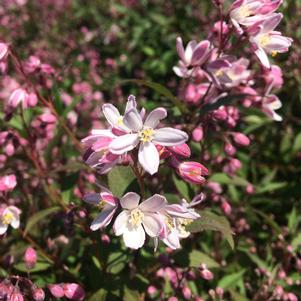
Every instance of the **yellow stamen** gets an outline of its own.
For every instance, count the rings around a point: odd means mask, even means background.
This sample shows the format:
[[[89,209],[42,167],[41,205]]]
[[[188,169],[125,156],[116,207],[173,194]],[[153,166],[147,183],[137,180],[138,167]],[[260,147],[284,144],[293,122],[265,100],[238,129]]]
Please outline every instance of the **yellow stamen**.
[[[141,225],[142,221],[142,220],[144,216],[143,212],[138,208],[135,209],[130,212],[130,217],[129,222],[131,225],[136,227]]]
[[[268,45],[271,39],[269,35],[268,34],[265,34],[261,35],[259,39],[259,43],[261,47],[264,47]]]
[[[243,6],[239,9],[238,13],[240,18],[241,17],[242,18],[249,17],[252,13],[247,6]]]
[[[123,117],[121,117],[123,116],[119,117],[116,123],[116,124],[120,126],[124,124],[123,121]]]
[[[2,217],[2,222],[4,225],[8,225],[11,224],[12,220],[13,222],[14,216],[11,212],[9,212],[5,213]]]
[[[272,51],[271,53],[272,57],[274,57],[279,53],[276,51]]]
[[[155,133],[155,131],[151,128],[147,128],[143,129],[143,130],[139,132],[139,137],[141,142],[145,143],[146,142],[150,142],[152,140]]]

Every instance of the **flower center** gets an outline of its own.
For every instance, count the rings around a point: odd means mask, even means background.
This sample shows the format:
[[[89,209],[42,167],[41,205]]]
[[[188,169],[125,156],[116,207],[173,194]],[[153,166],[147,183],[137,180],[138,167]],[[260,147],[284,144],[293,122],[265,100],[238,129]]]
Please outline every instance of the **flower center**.
[[[104,205],[105,207],[106,202],[105,201],[101,199],[97,205],[97,206],[99,209],[103,209]]]
[[[138,208],[135,209],[130,212],[130,217],[129,222],[131,225],[136,227],[141,225],[142,221],[142,220],[144,216],[143,212]]]
[[[123,125],[123,118],[121,115],[117,120],[116,124],[120,126]]]
[[[155,131],[151,128],[147,128],[143,129],[143,130],[139,132],[139,137],[141,142],[145,143],[146,142],[150,142],[152,140],[155,133]]]
[[[14,215],[10,212],[5,213],[2,217],[2,222],[4,225],[8,225],[13,221],[14,217]]]
[[[265,34],[261,35],[259,39],[259,43],[261,47],[264,47],[268,45],[271,39],[269,35],[268,34]]]
[[[165,219],[166,224],[169,230],[171,231],[173,230],[175,226],[172,218],[168,216],[166,216]]]
[[[242,6],[239,10],[238,14],[240,18],[241,17],[242,18],[249,17],[252,13],[248,7],[246,6]]]

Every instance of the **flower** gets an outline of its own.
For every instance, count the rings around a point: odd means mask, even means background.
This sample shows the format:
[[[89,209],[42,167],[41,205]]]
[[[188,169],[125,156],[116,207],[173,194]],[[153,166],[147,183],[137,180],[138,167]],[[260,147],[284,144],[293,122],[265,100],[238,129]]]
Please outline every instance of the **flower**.
[[[14,174],[10,174],[12,175],[7,175],[0,178],[0,192],[6,191],[10,191],[14,189],[17,184],[16,177]]]
[[[179,36],[176,41],[176,46],[177,50],[180,60],[177,66],[173,67],[173,71],[180,77],[186,78],[197,75],[200,70],[200,66],[204,64],[209,58],[211,54],[211,45],[209,41],[205,40],[198,43],[193,40],[188,43],[185,49],[184,48],[182,39]]]
[[[127,247],[135,249],[142,247],[145,241],[145,232],[151,237],[157,237],[161,233],[163,226],[162,219],[158,213],[167,200],[160,195],[156,194],[139,204],[140,196],[133,192],[129,192],[120,199],[121,207],[124,209],[117,217],[114,224],[114,231],[117,236],[123,235],[124,242]]]
[[[271,68],[267,54],[271,54],[274,56],[279,53],[287,52],[289,47],[291,46],[293,40],[290,38],[282,36],[280,32],[274,30],[284,16],[280,13],[276,14],[273,14],[265,20],[262,24],[258,26],[257,34],[251,36],[250,39],[251,44],[256,48],[255,53],[263,66],[267,68]]]
[[[158,171],[160,161],[159,157],[159,153],[155,145],[156,144],[164,146],[173,146],[180,145],[187,141],[188,135],[184,132],[180,130],[168,127],[164,128],[156,129],[161,119],[165,118],[168,114],[164,108],[158,108],[152,111],[147,117],[143,123],[142,119],[136,108],[131,108],[125,115],[123,119],[125,126],[129,128],[131,132],[121,136],[116,137],[110,144],[109,147],[110,151],[114,154],[120,155],[132,150],[139,145],[138,159],[140,164],[146,171],[152,175]]]
[[[24,257],[24,261],[26,266],[28,270],[32,269],[36,265],[37,259],[37,254],[35,250],[31,247],[28,247],[25,252]]]
[[[2,60],[6,58],[8,53],[8,45],[2,42],[0,42],[0,60]]]
[[[10,225],[15,229],[19,228],[20,223],[20,219],[19,216],[21,213],[21,212],[17,207],[13,206],[9,206],[5,208],[0,208],[0,235],[3,235],[7,230],[9,225]]]
[[[103,228],[110,224],[117,209],[119,204],[119,199],[113,195],[110,191],[103,187],[101,187],[103,191],[100,193],[94,193],[86,194],[83,199],[87,203],[95,205],[102,209],[101,213],[97,215],[97,216],[93,221],[90,227],[91,230],[94,231],[99,230],[97,229]]]
[[[35,93],[29,93],[25,90],[23,88],[19,88],[15,90],[14,90],[11,95],[8,101],[9,106],[16,108],[21,103],[23,108],[33,107],[37,104],[38,100],[38,99]]]
[[[65,297],[71,300],[80,301],[84,300],[85,298],[85,292],[81,286],[76,283],[65,283],[64,285],[63,283],[63,288]]]

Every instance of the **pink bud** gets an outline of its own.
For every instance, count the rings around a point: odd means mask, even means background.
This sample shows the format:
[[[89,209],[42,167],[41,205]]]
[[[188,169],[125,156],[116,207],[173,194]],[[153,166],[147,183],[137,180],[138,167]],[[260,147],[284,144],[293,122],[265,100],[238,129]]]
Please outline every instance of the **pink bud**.
[[[225,153],[229,155],[229,156],[233,156],[236,152],[236,148],[232,145],[233,144],[227,143],[224,148]]]
[[[22,301],[24,300],[23,295],[19,292],[16,292],[12,293],[8,299],[8,301]]]
[[[0,43],[0,60],[4,59],[4,57],[5,59],[8,53],[8,48],[7,44],[4,43]]]
[[[237,144],[244,146],[248,146],[250,144],[250,140],[249,139],[245,134],[236,132],[235,134],[235,132],[233,133],[232,133],[234,140]]]
[[[178,298],[173,296],[169,298],[168,301],[178,301]]]
[[[5,147],[4,152],[5,150],[6,155],[10,157],[11,156],[15,153],[15,148],[13,144],[14,143],[9,142],[11,143],[8,143]]]
[[[287,296],[289,301],[298,301],[298,297],[293,293],[288,293]]]
[[[109,244],[110,242],[110,237],[108,235],[104,234],[102,234],[101,237],[101,241],[106,244]]]
[[[187,286],[185,286],[182,288],[182,292],[183,296],[186,300],[190,300],[191,298],[192,293],[191,292],[190,288]]]
[[[248,184],[246,188],[247,195],[248,194],[253,194],[255,190],[253,185],[252,184]]]
[[[85,296],[85,293],[81,286],[75,283],[66,283],[68,284],[64,284],[64,289],[65,297],[67,297],[69,299],[77,301],[81,301],[84,300]]]
[[[63,288],[61,284],[50,284],[52,285],[48,285],[48,288],[53,296],[56,298],[62,298],[64,296],[64,292]]]
[[[220,287],[217,287],[216,289],[216,293],[218,297],[222,298],[224,293],[224,289]]]
[[[187,158],[191,156],[191,151],[189,147],[185,142],[184,144],[180,144],[182,145],[168,147],[168,151],[169,150],[176,155],[178,155],[182,157]]]
[[[33,269],[37,261],[37,254],[35,250],[31,247],[28,247],[26,250],[24,257],[24,261],[27,268],[28,269]]]
[[[208,281],[213,279],[214,277],[213,273],[207,269],[204,269],[200,271],[200,275],[203,279],[208,280]]]
[[[34,300],[37,301],[43,301],[45,298],[45,294],[43,290],[44,289],[38,288],[36,288],[33,292],[33,294],[32,295]]]
[[[151,285],[151,286],[148,287],[147,292],[151,297],[155,297],[154,296],[157,292],[157,288],[156,287]]]
[[[29,107],[33,107],[38,103],[38,99],[36,94],[34,93],[29,93],[27,99],[27,106]]]
[[[221,207],[223,211],[226,215],[229,215],[230,214],[232,210],[231,206],[227,201],[223,201],[221,205]]]
[[[203,138],[203,128],[201,127],[197,127],[193,130],[192,135],[192,139],[196,142],[200,142]]]
[[[24,106],[27,99],[28,95],[26,91],[24,89],[20,88],[15,90],[14,90],[9,99],[8,102],[11,107],[15,108],[20,104],[18,103],[23,103]]]

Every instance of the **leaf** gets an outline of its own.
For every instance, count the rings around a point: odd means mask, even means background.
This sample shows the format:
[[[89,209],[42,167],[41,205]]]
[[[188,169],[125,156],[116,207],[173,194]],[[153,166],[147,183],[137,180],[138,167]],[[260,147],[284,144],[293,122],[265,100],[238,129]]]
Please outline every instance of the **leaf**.
[[[122,271],[125,267],[127,263],[127,259],[128,259],[126,254],[122,252],[114,252],[109,255],[108,262],[107,270],[108,272],[113,274],[117,274]]]
[[[246,186],[249,184],[247,180],[244,179],[237,176],[229,177],[227,174],[223,173],[217,173],[212,176],[211,176],[209,180],[215,182],[222,184],[231,184],[237,186]]]
[[[292,240],[291,244],[294,251],[296,251],[298,248],[299,247],[301,246],[301,233],[297,234],[297,236]]]
[[[256,194],[262,194],[260,193],[270,192],[270,191],[272,192],[276,190],[278,190],[282,188],[283,188],[289,184],[286,182],[273,182],[275,183],[270,183],[266,185],[261,188],[256,189]]]
[[[297,134],[296,138],[295,138],[292,150],[293,150],[293,153],[296,153],[300,151],[301,149],[301,133],[300,133],[298,134]]]
[[[183,113],[189,113],[189,111],[182,101],[172,94],[169,89],[168,89],[162,85],[154,82],[142,80],[132,79],[128,79],[130,80],[125,80],[121,81],[121,84],[132,83],[134,83],[140,85],[146,86],[152,89],[161,95],[165,96],[167,99],[171,100],[176,107]]]
[[[105,301],[108,293],[105,289],[102,288],[100,289],[89,298],[89,301]]]
[[[114,195],[118,197],[122,197],[126,191],[126,190],[131,183],[132,183],[135,178],[135,176],[131,168],[127,166],[118,166],[116,167],[115,167],[109,172],[108,177],[108,182],[109,188]]]
[[[34,226],[40,221],[44,219],[51,214],[58,212],[60,209],[60,207],[56,206],[54,207],[48,208],[40,211],[35,214],[29,218],[26,227],[24,231],[24,235],[26,235],[32,228]]]
[[[244,268],[243,270],[239,271],[239,272],[228,275],[227,275],[224,277],[219,281],[217,286],[223,288],[223,289],[227,289],[227,288],[235,286],[242,277],[246,271]]]
[[[288,228],[290,232],[294,232],[294,231],[296,228],[298,221],[296,208],[294,207],[292,210],[292,211],[289,216],[288,221]]]
[[[205,210],[206,211],[199,211],[198,213],[200,214],[200,218],[193,222],[189,225],[187,225],[186,229],[191,232],[193,233],[198,232],[205,230],[210,230],[217,231],[221,232],[229,244],[232,249],[234,248],[234,242],[232,234],[233,234],[230,225],[228,221],[225,217],[221,216],[219,216],[209,211]]]
[[[43,271],[47,270],[52,265],[48,262],[44,261],[38,261],[34,267],[35,268],[30,269],[30,271],[31,273]],[[26,273],[28,270],[26,267],[24,262],[20,262],[20,263],[14,265],[14,268],[20,272]]]
[[[234,301],[249,301],[249,299],[237,292],[232,289],[229,290],[229,291],[233,300]]]
[[[186,182],[179,180],[174,174],[173,176],[173,181],[178,191],[186,200],[190,200],[189,191],[189,187]]]
[[[207,268],[216,268],[220,266],[216,261],[204,253],[196,250],[193,250],[189,255],[189,266],[192,267],[200,267],[201,264],[205,264],[209,267]]]
[[[123,300],[126,301],[139,301],[140,299],[140,295],[138,291],[129,289],[130,288],[126,287],[124,289],[124,296]]]

